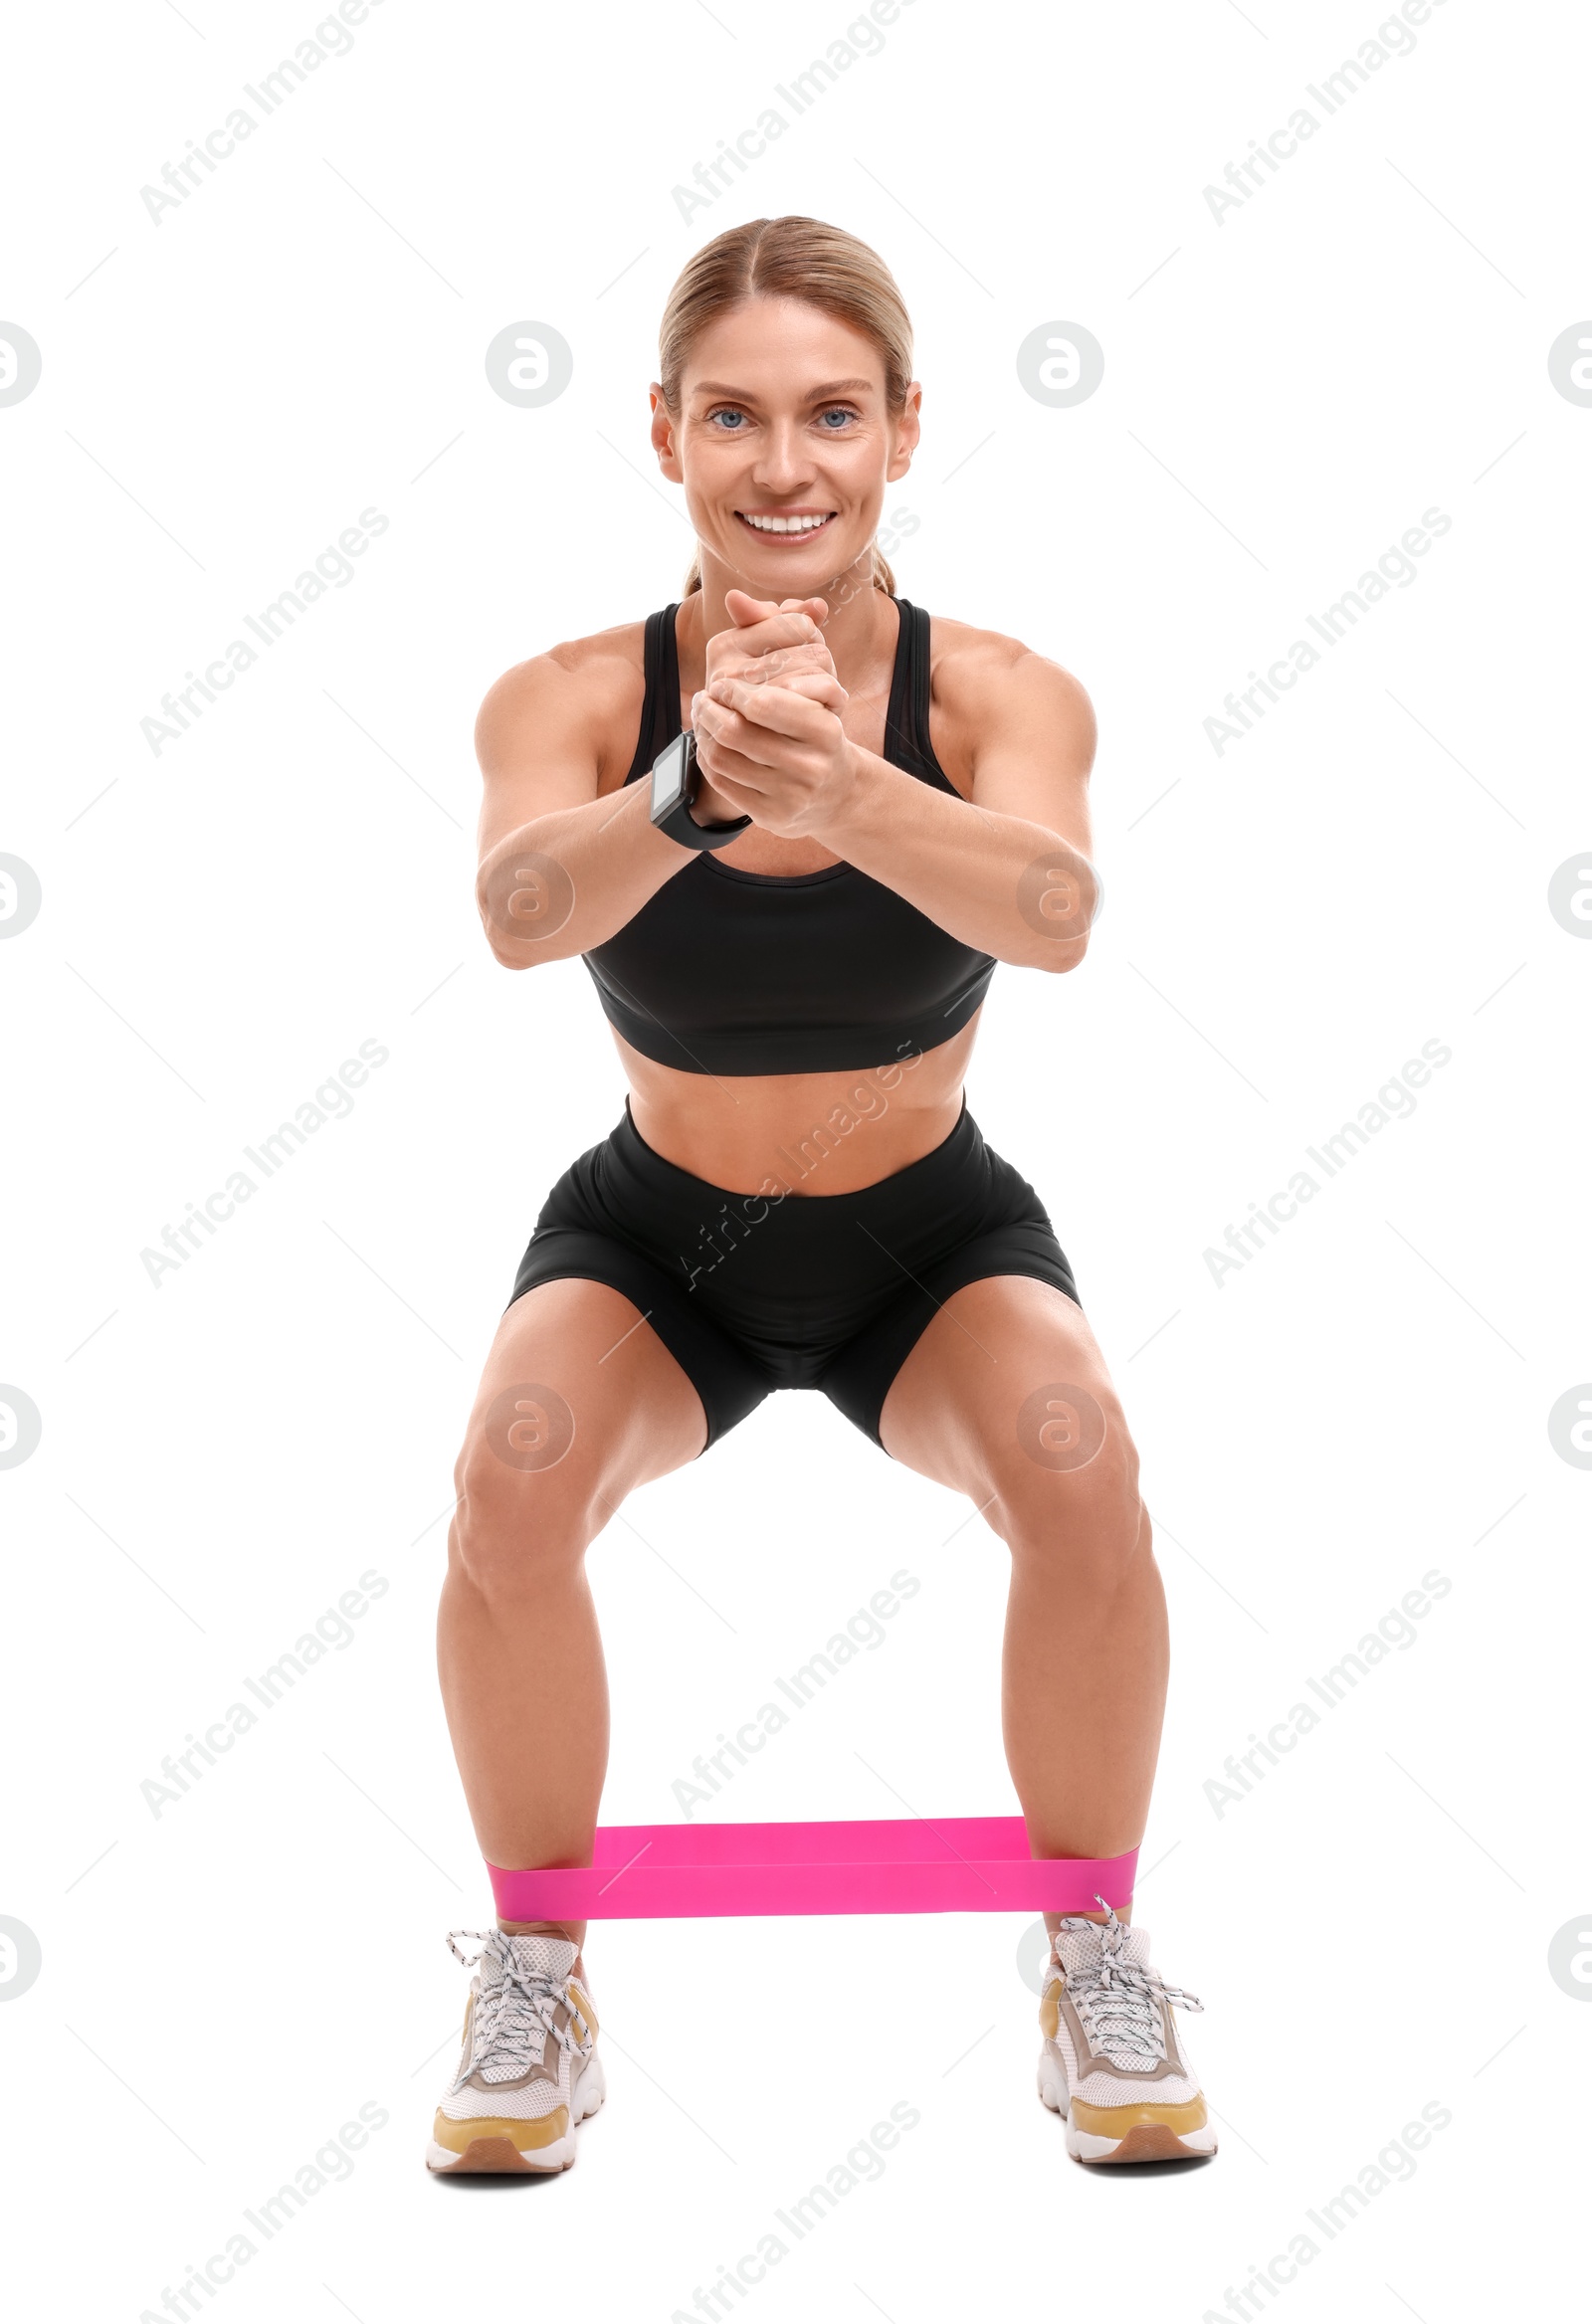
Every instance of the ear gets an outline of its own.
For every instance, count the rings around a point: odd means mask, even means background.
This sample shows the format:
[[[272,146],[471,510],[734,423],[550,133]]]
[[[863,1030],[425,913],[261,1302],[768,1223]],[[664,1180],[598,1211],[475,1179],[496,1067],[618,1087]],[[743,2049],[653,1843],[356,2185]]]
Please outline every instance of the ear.
[[[664,401],[660,383],[654,382],[650,388],[649,395],[652,413],[651,440],[658,455],[661,472],[671,481],[678,483],[684,482],[677,440],[676,425]]]
[[[919,382],[913,381],[909,387],[904,409],[893,422],[894,438],[891,458],[887,473],[887,482],[895,483],[907,474],[921,435],[920,412],[922,390]]]

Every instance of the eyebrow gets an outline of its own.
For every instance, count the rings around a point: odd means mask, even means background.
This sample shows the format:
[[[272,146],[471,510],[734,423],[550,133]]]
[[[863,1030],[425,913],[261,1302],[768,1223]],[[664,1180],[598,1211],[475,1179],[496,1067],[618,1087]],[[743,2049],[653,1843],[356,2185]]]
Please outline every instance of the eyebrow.
[[[877,388],[878,382],[863,378],[855,378],[826,383],[810,391],[804,400],[814,402],[849,392],[867,391]],[[749,391],[726,383],[703,381],[696,383],[696,392],[700,394],[729,396],[742,401],[757,400]]]

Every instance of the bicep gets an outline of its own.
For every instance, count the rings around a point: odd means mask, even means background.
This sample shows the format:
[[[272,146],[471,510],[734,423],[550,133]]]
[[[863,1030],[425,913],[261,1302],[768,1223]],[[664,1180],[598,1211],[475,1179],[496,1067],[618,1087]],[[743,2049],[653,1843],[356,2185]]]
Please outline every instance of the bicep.
[[[511,670],[491,688],[478,715],[475,738],[484,787],[479,829],[480,855],[484,859],[508,835],[544,815],[587,804],[599,794],[600,746],[591,689],[545,655]]]
[[[1091,844],[1088,786],[1095,749],[1096,729],[1093,707],[1083,686],[1060,666],[1037,654],[1025,653],[988,687],[977,718],[972,799],[980,807],[1042,825],[1088,856]]]

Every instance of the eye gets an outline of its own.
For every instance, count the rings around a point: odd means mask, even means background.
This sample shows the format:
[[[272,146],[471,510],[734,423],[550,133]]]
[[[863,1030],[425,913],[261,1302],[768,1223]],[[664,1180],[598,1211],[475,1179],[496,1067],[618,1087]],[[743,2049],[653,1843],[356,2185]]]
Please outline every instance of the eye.
[[[720,421],[731,424],[718,431],[728,433],[744,432],[739,424],[746,419],[746,414],[737,408],[731,407],[722,407],[708,413],[705,418],[710,428]]]
[[[821,429],[826,432],[837,433],[857,416],[852,407],[836,406],[827,409],[819,415]]]

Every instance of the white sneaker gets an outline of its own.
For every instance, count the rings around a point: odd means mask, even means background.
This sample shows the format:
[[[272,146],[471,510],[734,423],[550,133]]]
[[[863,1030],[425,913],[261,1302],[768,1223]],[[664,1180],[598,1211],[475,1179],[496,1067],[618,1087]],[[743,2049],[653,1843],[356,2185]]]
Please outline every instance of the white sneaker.
[[[1218,2145],[1199,2084],[1173,2026],[1172,2009],[1202,2010],[1192,1995],[1167,1987],[1149,1963],[1147,1931],[1120,1923],[1108,1906],[1105,1925],[1078,1916],[1064,1916],[1046,1967],[1040,2017],[1046,2038],[1039,2062],[1038,2089],[1044,2103],[1066,2116],[1069,2154],[1086,2163],[1139,2163],[1214,2155]]]
[[[537,1935],[459,1931],[449,1935],[449,1947],[466,1967],[480,1965],[470,1989],[459,2068],[439,2106],[427,2157],[428,2169],[449,2173],[557,2172],[575,2161],[575,2125],[601,2105],[605,2094],[603,2068],[595,2050],[597,2020],[585,1982],[570,1975],[578,1951],[573,1941]],[[460,1953],[455,1937],[480,1940],[478,1955]]]

